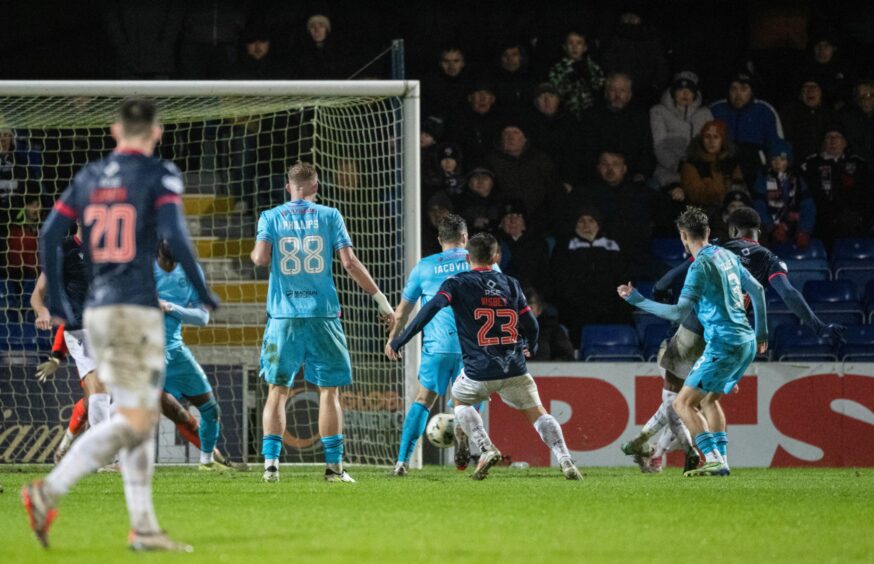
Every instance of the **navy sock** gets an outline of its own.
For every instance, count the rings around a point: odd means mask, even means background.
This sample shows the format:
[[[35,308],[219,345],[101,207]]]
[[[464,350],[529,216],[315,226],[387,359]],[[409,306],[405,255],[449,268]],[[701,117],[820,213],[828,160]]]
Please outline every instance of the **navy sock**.
[[[398,457],[398,462],[409,462],[411,456],[414,451],[417,442],[420,436],[424,433],[429,416],[429,409],[424,405],[418,402],[414,402],[411,406],[406,416],[403,427]]]

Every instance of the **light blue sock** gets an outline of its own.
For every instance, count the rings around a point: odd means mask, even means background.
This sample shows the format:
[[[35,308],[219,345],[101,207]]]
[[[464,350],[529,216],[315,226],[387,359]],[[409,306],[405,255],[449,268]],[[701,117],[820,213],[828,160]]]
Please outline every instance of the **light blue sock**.
[[[713,434],[709,432],[702,432],[695,436],[695,442],[698,448],[705,457],[710,453],[716,450]]]
[[[201,451],[205,453],[212,453],[216,445],[220,432],[220,412],[216,399],[212,398],[210,400],[198,407],[201,418],[199,430],[199,436],[201,444]]]
[[[414,402],[411,406],[406,416],[403,427],[398,457],[398,462],[409,462],[411,456],[414,451],[417,442],[420,436],[424,433],[429,416],[429,409],[424,405],[418,402]]]
[[[727,455],[727,445],[728,441],[726,432],[713,432],[712,434],[714,441],[716,450],[724,457]]]
[[[322,437],[321,440],[325,453],[325,460],[326,464],[341,464],[343,457],[343,434],[338,434],[332,436]]]
[[[265,434],[262,439],[262,454],[266,460],[275,460],[280,457],[282,445],[282,439],[280,435],[270,434]]]

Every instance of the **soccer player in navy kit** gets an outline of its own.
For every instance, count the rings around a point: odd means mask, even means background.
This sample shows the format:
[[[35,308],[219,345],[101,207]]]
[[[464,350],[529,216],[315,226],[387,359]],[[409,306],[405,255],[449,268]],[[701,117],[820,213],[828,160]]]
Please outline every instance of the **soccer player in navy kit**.
[[[197,265],[181,210],[182,178],[175,165],[151,156],[162,134],[153,101],[131,98],[122,102],[119,118],[110,129],[118,145],[111,155],[83,166],[56,204],[44,226],[40,242],[41,260],[47,281],[51,315],[62,320],[76,319],[63,286],[60,242],[73,222],[81,218],[83,247],[89,263],[91,283],[84,313],[84,324],[90,336],[98,377],[109,387],[117,410],[110,418],[86,432],[47,477],[22,488],[22,498],[36,536],[43,546],[48,546],[48,530],[57,513],[56,506],[76,482],[112,460],[118,452],[131,528],[128,543],[133,550],[165,550],[191,552],[190,546],[170,540],[158,524],[153,505],[151,489],[155,453],[154,432],[160,411],[159,402],[164,375],[164,327],[152,268],[159,237],[169,240],[174,257],[179,260],[205,306],[213,309],[218,303],[208,290]]]
[[[472,479],[481,480],[487,477],[489,469],[501,460],[501,454],[486,433],[481,416],[473,406],[488,399],[492,393],[498,393],[504,402],[525,414],[558,460],[566,479],[581,480],[582,476],[573,461],[567,448],[560,425],[542,406],[534,379],[528,373],[525,359],[531,349],[536,352],[539,326],[517,281],[492,269],[492,265],[498,262],[499,248],[495,237],[482,232],[471,238],[467,246],[471,270],[447,279],[433,298],[427,302],[409,326],[388,345],[386,355],[392,360],[399,360],[401,348],[430,322],[444,307],[451,306],[454,313],[463,359],[464,370],[451,387],[457,423],[483,451]]]
[[[844,329],[841,325],[824,323],[814,313],[801,294],[789,281],[787,265],[772,252],[758,242],[761,224],[758,213],[752,208],[745,207],[734,211],[728,218],[729,240],[722,242],[715,239],[712,243],[728,250],[737,255],[741,263],[761,286],[774,288],[788,307],[801,321],[819,334],[832,340],[841,340]],[[679,440],[679,448],[687,447],[688,431],[680,421],[681,429],[676,429],[676,414],[670,404],[680,390],[693,364],[702,353],[705,345],[703,334],[704,330],[696,315],[690,314],[683,321],[674,336],[664,346],[659,355],[659,364],[665,371],[665,389],[663,393],[663,403],[644,426],[639,435],[622,447],[626,454],[634,454],[636,462],[643,459],[642,469],[646,467],[646,460],[650,459],[651,445],[647,442],[659,433],[668,418],[672,432]],[[663,276],[656,284],[653,291],[654,298],[658,301],[667,301],[672,293],[671,288],[681,285],[693,261],[686,261]],[[670,450],[670,436],[658,436],[660,447],[652,455],[661,457],[661,452]],[[727,437],[721,433],[716,433],[717,443],[723,458],[727,459]]]
[[[261,214],[254,248],[251,254],[252,261],[259,266],[271,265],[267,308],[268,322],[264,334],[261,355],[261,377],[270,385],[263,413],[262,454],[265,458],[263,479],[266,483],[279,481],[279,460],[286,423],[286,404],[296,373],[305,364],[304,379],[320,388],[319,430],[326,460],[325,480],[331,482],[355,482],[343,468],[343,417],[338,388],[352,385],[352,374],[347,342],[339,319],[340,307],[332,272],[332,259],[335,252],[339,255],[343,268],[362,290],[374,299],[383,322],[391,328],[394,321],[394,311],[366,268],[355,255],[344,221],[338,210],[314,203],[320,182],[313,164],[299,162],[289,169],[287,189],[292,200]]]

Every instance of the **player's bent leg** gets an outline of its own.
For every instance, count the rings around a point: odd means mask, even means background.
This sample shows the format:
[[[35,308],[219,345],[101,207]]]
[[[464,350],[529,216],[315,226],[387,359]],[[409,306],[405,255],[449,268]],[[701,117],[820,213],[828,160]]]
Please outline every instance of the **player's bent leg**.
[[[91,371],[84,376],[82,380],[82,386],[88,402],[88,423],[92,427],[109,418],[110,406],[110,396],[105,387],[99,380],[95,371]]]
[[[200,450],[200,463],[199,470],[204,471],[223,471],[231,469],[214,461],[214,452],[220,433],[220,409],[212,393],[208,392],[187,398],[197,408],[201,416],[199,428]]]
[[[289,387],[271,384],[268,389],[268,393],[263,412],[262,421],[264,432],[262,439],[262,455],[264,459],[264,472],[262,479],[266,482],[279,482],[279,459],[282,447],[282,435],[285,431],[286,421],[286,404],[290,391]]]
[[[88,420],[87,415],[88,411],[86,398],[82,397],[74,404],[68,427],[54,454],[54,463],[57,464],[66,454],[72,445],[75,438],[84,431]]]

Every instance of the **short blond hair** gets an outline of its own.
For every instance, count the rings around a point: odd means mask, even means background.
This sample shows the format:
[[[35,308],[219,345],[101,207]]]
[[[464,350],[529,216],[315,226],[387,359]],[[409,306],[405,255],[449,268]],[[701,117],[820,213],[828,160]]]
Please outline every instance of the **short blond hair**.
[[[317,173],[313,164],[305,162],[299,161],[291,166],[288,171],[288,179],[289,183],[298,186],[308,183],[316,179]]]

